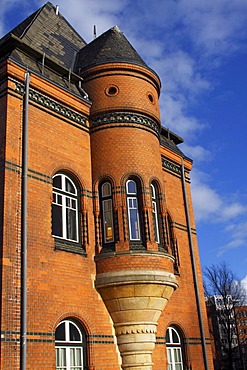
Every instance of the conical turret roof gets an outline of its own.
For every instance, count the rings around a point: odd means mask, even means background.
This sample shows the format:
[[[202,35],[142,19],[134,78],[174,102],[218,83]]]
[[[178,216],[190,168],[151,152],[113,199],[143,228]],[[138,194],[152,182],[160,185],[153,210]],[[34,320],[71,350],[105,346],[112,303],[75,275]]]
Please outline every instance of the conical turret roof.
[[[132,46],[124,35],[117,26],[113,27],[101,35],[86,46],[81,49],[77,55],[76,70],[82,70],[92,66],[95,66],[101,64],[119,62],[135,64],[148,68],[147,64],[143,60]]]

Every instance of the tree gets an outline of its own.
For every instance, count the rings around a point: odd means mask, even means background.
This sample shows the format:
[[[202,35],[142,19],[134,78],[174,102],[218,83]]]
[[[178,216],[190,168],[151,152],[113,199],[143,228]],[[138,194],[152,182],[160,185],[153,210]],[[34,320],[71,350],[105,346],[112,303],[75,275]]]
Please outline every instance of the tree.
[[[246,300],[246,292],[241,283],[230,269],[224,262],[220,265],[212,265],[204,269],[204,285],[209,323],[210,331],[214,339],[216,356],[215,369],[227,369],[231,370],[244,368],[241,353],[238,333],[237,330],[235,312],[235,307],[243,305]],[[238,365],[235,362],[240,361]]]

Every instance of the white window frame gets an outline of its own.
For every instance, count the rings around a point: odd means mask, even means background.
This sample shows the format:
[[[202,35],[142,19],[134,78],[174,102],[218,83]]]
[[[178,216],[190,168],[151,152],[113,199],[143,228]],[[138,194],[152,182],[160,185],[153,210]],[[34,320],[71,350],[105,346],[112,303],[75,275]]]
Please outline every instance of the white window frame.
[[[128,180],[126,183],[127,202],[128,216],[129,232],[131,241],[139,241],[141,240],[141,236],[140,231],[141,233],[140,226],[139,211],[137,191],[137,185],[135,181],[133,180]],[[132,232],[135,230],[132,230],[130,213],[131,215],[131,210],[136,210],[136,214],[137,224],[136,226],[135,233],[140,237],[134,238]],[[129,191],[128,186],[130,182],[132,182],[136,185],[135,186],[136,191],[134,192]],[[133,204],[136,202],[136,205]],[[130,196],[133,195],[135,196]]]
[[[76,324],[76,323],[70,320],[64,320],[58,325],[65,324],[65,341],[59,340],[55,340],[56,346],[55,344],[56,352],[56,370],[83,370],[85,366],[84,364],[83,351],[83,337],[80,329]],[[80,335],[80,340],[78,341],[70,341],[70,324],[72,324],[78,331]],[[76,351],[74,350],[79,350],[80,354],[80,361],[81,365],[77,364],[71,364],[71,351]],[[65,351],[65,364],[61,364],[61,356],[62,351]]]
[[[57,236],[59,235],[51,234],[56,238],[67,240],[73,242],[79,242],[79,223],[78,200],[78,191],[76,186],[70,177],[61,173],[55,174],[53,178],[60,176],[61,178],[61,189],[53,186],[53,200],[52,204],[62,207],[62,236]],[[77,238],[73,239],[67,237],[67,210],[74,210],[76,215],[75,225],[76,231],[75,233]],[[74,194],[66,190],[66,180],[68,180],[74,189]],[[59,199],[62,201],[59,203]]]
[[[154,185],[152,184],[151,183],[152,199],[152,211],[154,216],[155,224],[154,223],[155,231],[155,235],[156,243],[159,244],[160,244],[160,234],[158,218],[157,201],[156,190]]]
[[[104,244],[114,243],[114,228],[113,211],[112,192],[111,184],[107,181],[103,183],[101,187],[101,194],[102,210],[103,232],[104,240]],[[108,211],[110,214],[112,234],[112,238],[109,240],[107,240],[106,219],[106,217],[105,216]],[[104,195],[104,188],[107,186],[105,185],[109,186],[109,193],[108,193]],[[110,209],[108,210],[105,209],[105,204],[110,204]]]
[[[167,330],[170,341],[166,343],[167,351],[167,359],[168,365],[167,370],[184,370],[183,359],[183,353],[182,348],[181,337],[177,331],[174,327],[168,327]],[[172,333],[173,331],[177,334],[176,335],[179,340],[178,342],[173,342],[173,337]]]

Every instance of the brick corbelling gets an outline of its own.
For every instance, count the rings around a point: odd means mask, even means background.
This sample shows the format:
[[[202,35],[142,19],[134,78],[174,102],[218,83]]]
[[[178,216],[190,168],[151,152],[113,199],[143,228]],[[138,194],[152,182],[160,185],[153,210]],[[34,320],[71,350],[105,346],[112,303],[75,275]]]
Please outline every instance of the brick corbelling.
[[[95,78],[95,76],[106,76],[106,77],[117,74],[120,75],[134,76],[145,80],[153,84],[160,94],[161,83],[159,78],[154,71],[148,68],[143,67],[138,65],[127,63],[108,63],[110,64],[105,63],[100,65],[89,68],[81,72],[81,74],[86,82],[87,81]]]
[[[174,263],[174,258],[170,255],[165,253],[149,252],[138,253],[136,252],[124,252],[116,253],[112,253],[102,254],[95,256],[96,268],[97,274],[108,272],[120,271],[129,270],[161,270],[171,272],[173,273],[174,269],[173,265]]]

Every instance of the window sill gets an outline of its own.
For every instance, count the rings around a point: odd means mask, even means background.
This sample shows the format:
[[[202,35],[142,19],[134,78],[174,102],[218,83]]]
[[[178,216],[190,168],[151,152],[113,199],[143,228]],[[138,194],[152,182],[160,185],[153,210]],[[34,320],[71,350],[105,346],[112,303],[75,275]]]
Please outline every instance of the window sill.
[[[137,241],[137,242],[134,241],[130,241],[130,250],[146,250],[146,247],[143,245],[141,241]]]
[[[82,255],[86,256],[87,255],[81,244],[70,242],[65,240],[55,239],[54,240],[54,250],[58,250]]]

